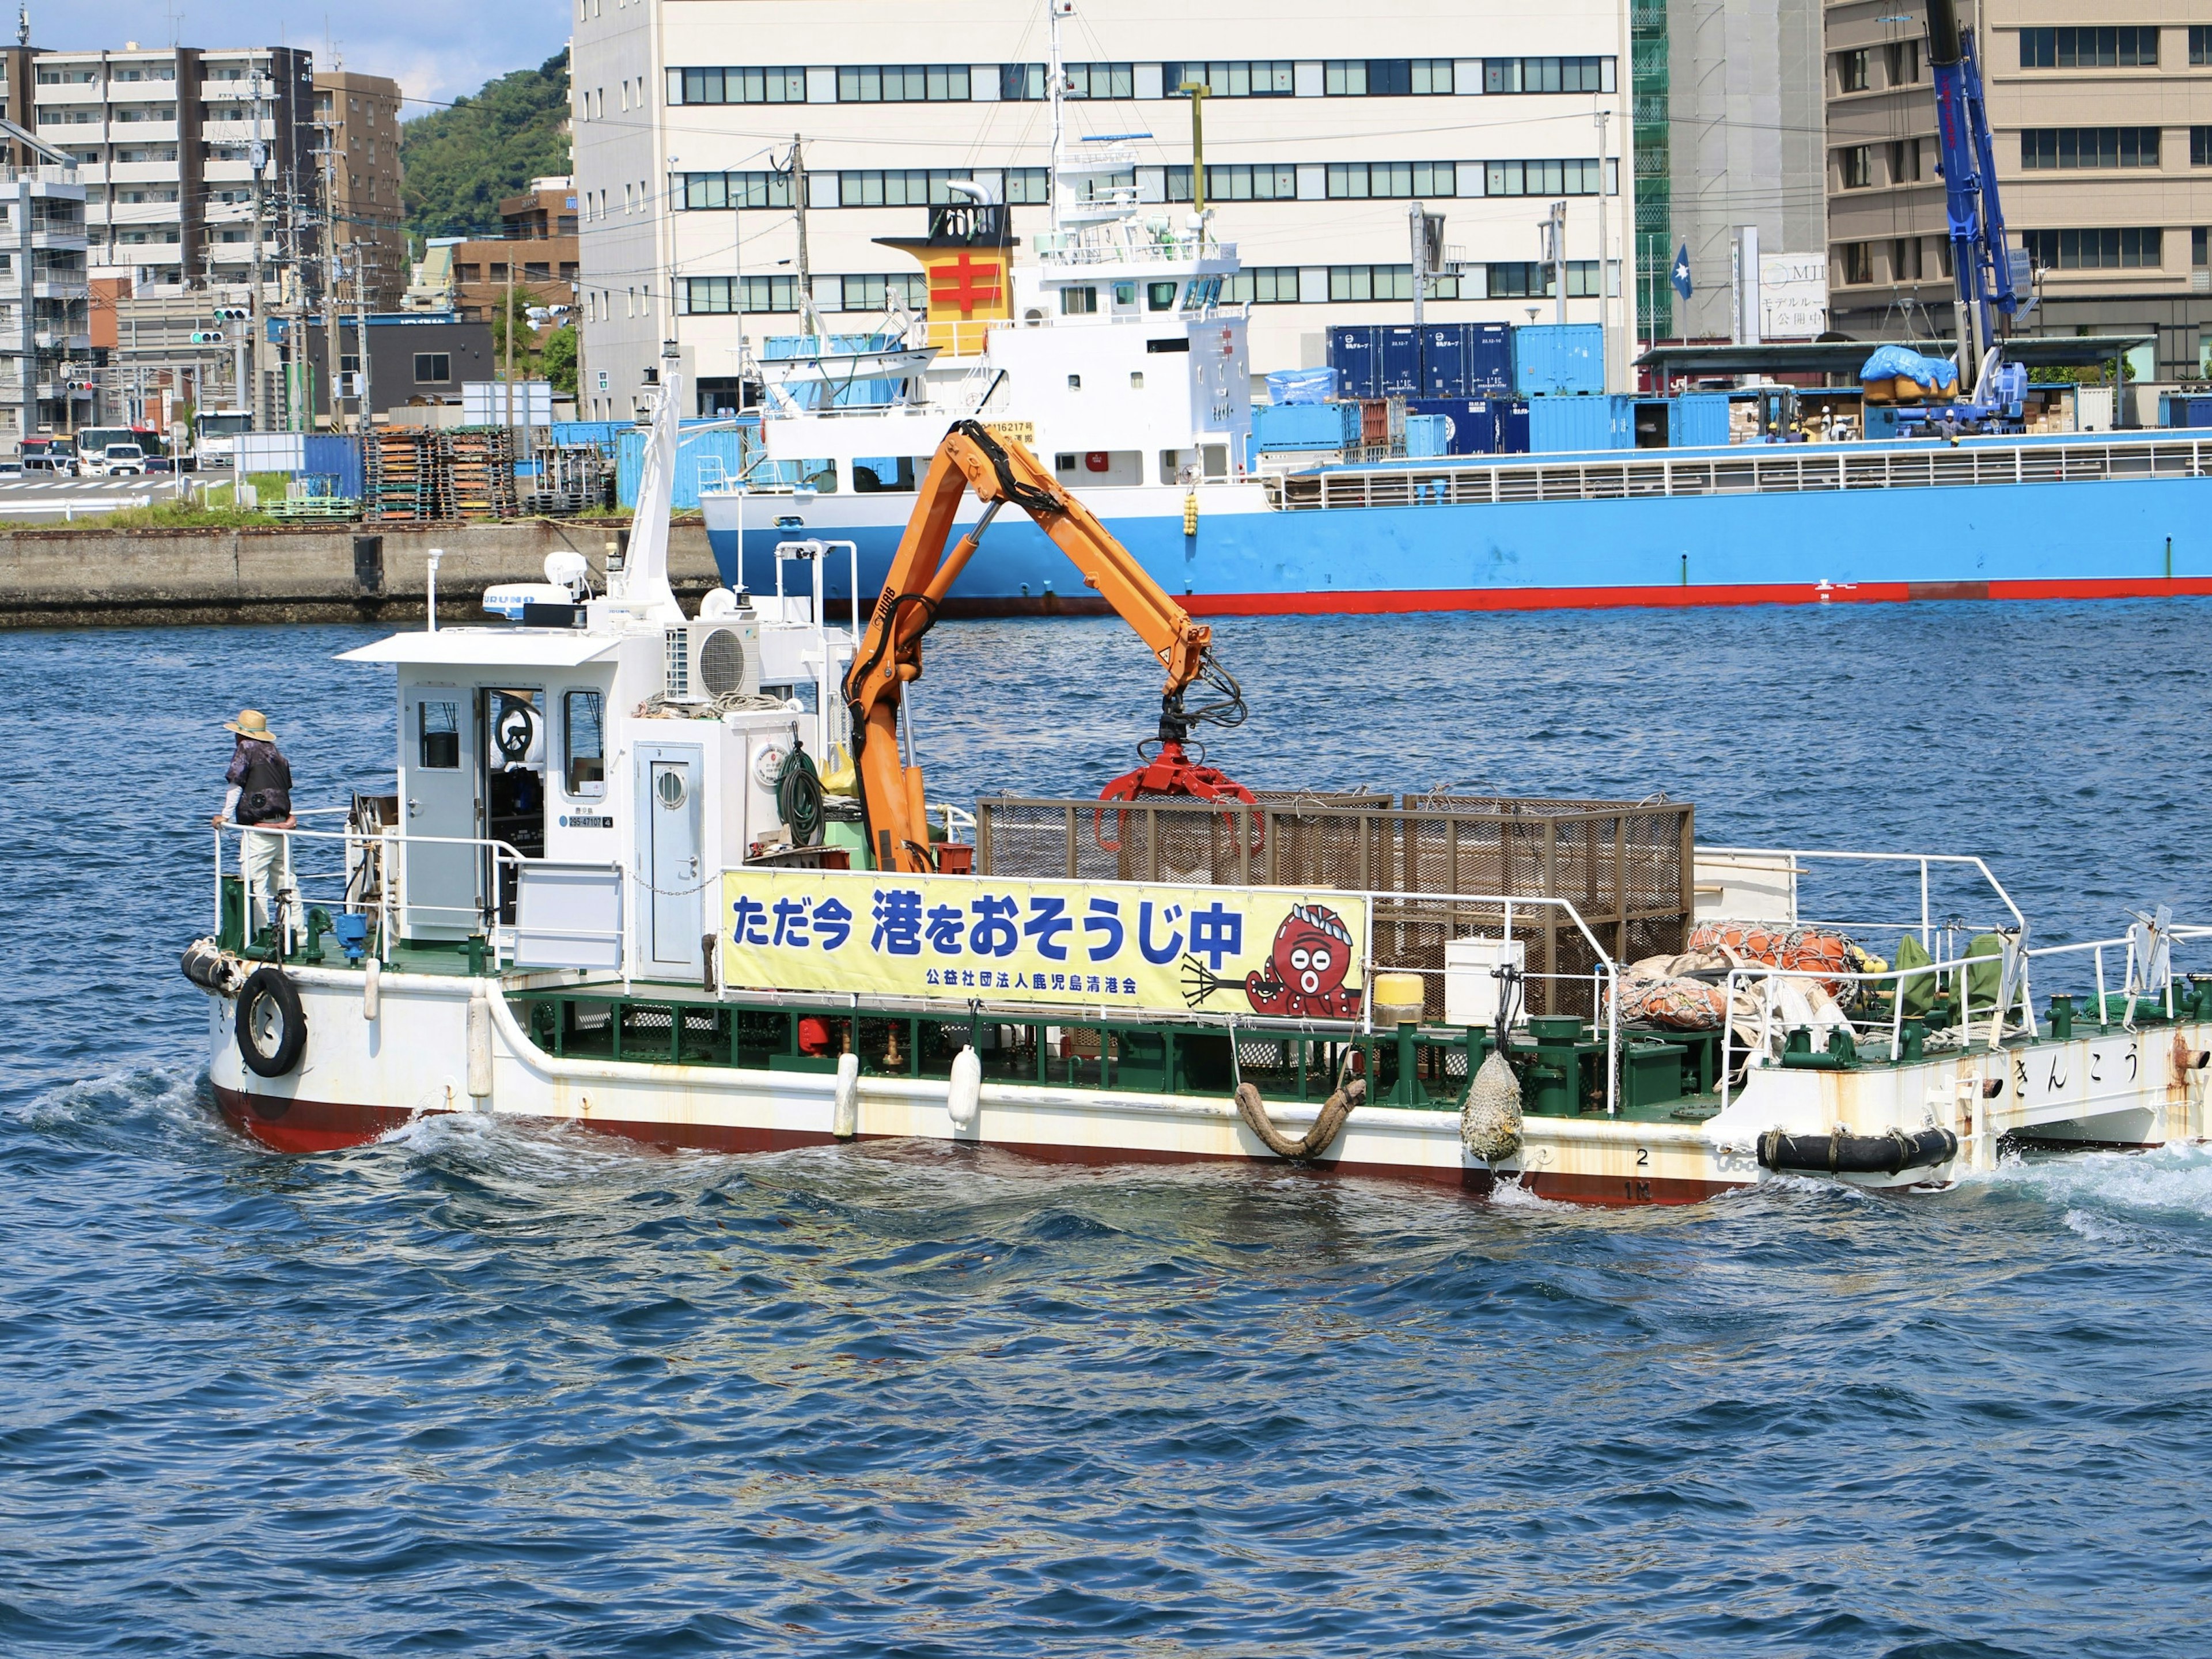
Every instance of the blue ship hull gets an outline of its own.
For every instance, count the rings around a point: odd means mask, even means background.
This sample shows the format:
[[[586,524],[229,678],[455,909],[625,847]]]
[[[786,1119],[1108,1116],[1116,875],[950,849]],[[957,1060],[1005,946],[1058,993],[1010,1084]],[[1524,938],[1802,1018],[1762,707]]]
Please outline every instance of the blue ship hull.
[[[2086,481],[1787,490],[1387,507],[1269,507],[1256,484],[1202,489],[1196,534],[1185,536],[1180,490],[1097,491],[1087,501],[1160,584],[1199,615],[2008,598],[2081,598],[2212,592],[2212,442],[2203,469]],[[799,536],[856,542],[863,598],[872,599],[891,562],[912,497],[821,498],[806,505],[804,527],[747,527],[742,562],[732,530],[709,519],[710,540],[725,582],[772,591],[776,544]],[[1061,553],[1029,521],[1003,514],[987,533],[946,611],[975,614],[1097,611]],[[848,562],[842,555],[828,563],[829,594],[848,599]],[[1556,458],[1563,467],[1624,459],[1580,455]],[[1142,498],[1136,511],[1116,513],[1115,495]]]

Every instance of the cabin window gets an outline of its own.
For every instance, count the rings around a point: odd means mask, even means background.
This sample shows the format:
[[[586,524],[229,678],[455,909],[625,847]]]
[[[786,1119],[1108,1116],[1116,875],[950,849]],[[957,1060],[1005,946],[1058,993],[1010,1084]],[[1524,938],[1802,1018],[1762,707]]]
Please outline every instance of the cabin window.
[[[1177,283],[1171,282],[1152,282],[1147,285],[1147,302],[1149,309],[1156,313],[1174,310],[1177,290]]]
[[[564,774],[566,792],[573,798],[596,798],[605,795],[604,727],[602,695],[598,690],[568,690],[564,698]]]
[[[1071,286],[1060,289],[1061,313],[1069,315],[1092,314],[1097,311],[1097,289],[1093,286]]]
[[[1145,384],[1143,371],[1133,371],[1129,375],[1130,386],[1133,391],[1143,391]]]
[[[919,477],[927,471],[931,458],[898,456],[856,459],[852,466],[853,485],[855,493],[915,494]]]
[[[418,704],[418,766],[425,769],[458,769],[460,765],[460,740],[458,702],[424,700]]]
[[[1113,302],[1116,307],[1133,307],[1136,302],[1136,284],[1133,282],[1120,282],[1114,284]]]

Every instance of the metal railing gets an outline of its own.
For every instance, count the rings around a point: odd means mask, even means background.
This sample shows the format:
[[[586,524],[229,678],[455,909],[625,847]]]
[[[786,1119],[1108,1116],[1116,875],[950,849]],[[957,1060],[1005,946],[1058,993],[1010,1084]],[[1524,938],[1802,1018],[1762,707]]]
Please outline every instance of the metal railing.
[[[371,834],[350,824],[338,831],[226,823],[214,827],[214,929],[219,935],[223,926],[223,883],[227,873],[246,877],[242,843],[237,871],[225,870],[224,835],[282,836],[292,848],[292,888],[297,914],[285,915],[281,902],[273,908],[270,924],[282,950],[294,934],[305,929],[307,910],[319,907],[329,914],[374,914],[378,960],[389,963],[404,915],[436,916],[436,925],[480,929],[495,967],[512,963],[519,924],[501,920],[507,870],[604,870],[605,864],[549,860],[524,854],[510,842],[493,838],[412,836],[391,824]],[[410,847],[471,848],[483,860],[477,896],[466,905],[427,903],[406,895],[405,853]],[[616,945],[619,952],[627,937],[618,923],[615,929],[581,931],[531,927],[531,936]],[[301,845],[342,848],[337,869],[303,870],[296,855]],[[295,817],[349,816],[349,808],[296,810]],[[246,940],[251,943],[255,894],[249,884],[245,892]]]
[[[1492,504],[1832,492],[1874,489],[2052,483],[2078,483],[2212,477],[2212,439],[2153,437],[2093,441],[1977,442],[1963,445],[1755,446],[1729,453],[1569,454],[1418,462],[1262,476],[1269,505],[1282,510]]]

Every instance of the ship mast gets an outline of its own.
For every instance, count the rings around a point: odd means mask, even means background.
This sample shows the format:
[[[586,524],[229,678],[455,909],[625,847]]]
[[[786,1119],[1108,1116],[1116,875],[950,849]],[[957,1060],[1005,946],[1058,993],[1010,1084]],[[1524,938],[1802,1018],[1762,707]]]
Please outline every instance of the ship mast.
[[[1074,0],[1047,0],[1048,27],[1048,95],[1050,107],[1050,181],[1048,186],[1050,227],[1055,235],[1062,228],[1061,206],[1062,187],[1060,171],[1063,161],[1064,131],[1063,88],[1065,76],[1060,43],[1060,19],[1073,13]]]

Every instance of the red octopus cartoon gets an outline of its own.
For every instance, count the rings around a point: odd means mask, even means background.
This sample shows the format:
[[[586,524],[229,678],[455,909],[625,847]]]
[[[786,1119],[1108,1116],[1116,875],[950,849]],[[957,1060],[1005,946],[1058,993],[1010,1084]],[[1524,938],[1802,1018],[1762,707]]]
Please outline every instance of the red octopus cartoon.
[[[1347,1019],[1358,1017],[1362,1000],[1360,990],[1344,985],[1353,962],[1353,940],[1345,923],[1334,911],[1317,904],[1296,905],[1275,934],[1267,966],[1247,975],[1244,990],[1255,1012],[1284,1017]]]

